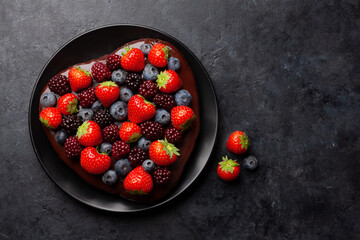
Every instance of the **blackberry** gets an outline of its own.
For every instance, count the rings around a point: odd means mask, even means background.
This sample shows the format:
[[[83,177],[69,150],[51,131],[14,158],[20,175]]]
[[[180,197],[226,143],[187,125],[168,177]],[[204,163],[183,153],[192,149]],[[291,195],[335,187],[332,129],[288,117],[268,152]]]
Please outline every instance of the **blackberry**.
[[[160,94],[156,94],[153,100],[157,107],[158,108],[162,108],[168,111],[171,111],[172,108],[176,106],[176,104],[174,96],[166,94],[158,93]]]
[[[164,167],[156,166],[154,171],[153,174],[153,180],[158,184],[163,184],[167,183],[170,179],[171,175],[171,171],[166,167]]]
[[[102,133],[104,141],[105,142],[113,143],[119,140],[120,140],[119,133],[119,127],[117,125],[113,124],[106,126],[103,130],[102,128]]]
[[[73,158],[77,157],[81,155],[82,148],[80,144],[76,138],[77,137],[72,136],[68,138],[67,139],[64,145],[65,150],[67,158]]]
[[[148,121],[141,124],[140,125],[142,135],[146,138],[150,140],[155,140],[162,139],[164,135],[164,130],[161,124],[156,122],[150,121]]]
[[[113,123],[114,122],[112,117],[111,117],[110,113],[108,109],[100,109],[94,114],[93,121],[97,123],[101,128],[103,128]]]
[[[124,142],[120,141],[117,141],[113,144],[112,149],[112,155],[115,160],[117,160],[126,157],[126,156],[130,151],[130,146]]]
[[[142,165],[142,164],[148,157],[147,153],[143,150],[139,148],[132,148],[130,152],[128,157],[129,161],[133,168],[137,167],[138,166]]]
[[[94,63],[91,69],[91,73],[93,78],[98,82],[100,83],[105,81],[105,80],[110,78],[111,76],[111,72],[109,68],[104,64],[100,62],[95,62],[97,63]]]
[[[68,134],[68,135],[72,135],[76,134],[78,128],[82,123],[81,119],[76,115],[67,115],[63,117],[61,125],[65,130]]]
[[[165,134],[165,138],[167,139],[169,143],[174,143],[172,144],[180,142],[182,140],[182,136],[181,131],[180,131],[177,129],[173,127],[171,128],[166,129]]]
[[[125,84],[127,87],[128,88],[134,92],[137,92],[139,88],[142,83],[142,78],[140,73],[136,73],[133,72],[129,73],[128,73],[126,78],[125,80]]]
[[[95,89],[94,87],[90,87],[82,91],[78,94],[79,99],[79,103],[82,107],[86,108],[90,108],[95,102],[96,100]]]
[[[155,96],[158,91],[158,89],[157,84],[150,80],[146,80],[140,85],[139,90],[139,94],[145,97],[146,99],[151,100],[152,100],[154,96]]]
[[[67,77],[63,75],[56,75],[49,80],[48,85],[49,89],[53,92],[61,96],[62,95],[63,95],[66,93],[70,93],[71,91],[70,85],[69,81]]]
[[[113,71],[121,67],[121,56],[114,53],[110,55],[109,55],[106,60],[106,64],[108,68],[112,71]]]

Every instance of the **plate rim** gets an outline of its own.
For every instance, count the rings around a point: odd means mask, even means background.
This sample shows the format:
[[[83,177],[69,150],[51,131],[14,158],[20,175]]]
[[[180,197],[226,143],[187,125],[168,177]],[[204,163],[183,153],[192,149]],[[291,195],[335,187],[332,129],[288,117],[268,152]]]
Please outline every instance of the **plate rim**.
[[[199,177],[203,171],[206,167],[213,152],[214,148],[218,135],[218,103],[215,90],[213,84],[209,75],[205,68],[201,62],[195,54],[184,44],[179,40],[173,36],[163,31],[156,28],[140,24],[118,23],[120,24],[111,24],[103,25],[98,27],[92,28],[73,37],[68,40],[57,49],[48,60],[43,67],[38,75],[37,79],[34,83],[30,97],[29,105],[28,110],[28,124],[30,137],[32,146],[38,161],[48,176],[55,184],[59,188],[68,195],[86,205],[96,209],[99,209],[111,212],[126,213],[146,211],[159,207],[168,203],[184,193]],[[31,110],[33,104],[35,91],[40,79],[48,65],[57,54],[70,43],[75,40],[85,35],[98,30],[105,28],[109,28],[111,27],[136,27],[143,28],[157,32],[158,32],[174,40],[184,48],[186,49],[199,65],[202,70],[205,74],[208,80],[211,92],[214,97],[215,103],[215,136],[212,140],[211,145],[211,150],[207,158],[206,162],[200,171],[199,170],[190,182],[181,190],[173,196],[167,197],[160,201],[150,205],[146,207],[142,207],[135,209],[124,210],[118,211],[87,202],[80,197],[73,193],[66,191],[54,178],[45,167],[44,164],[40,158],[40,155],[36,147],[32,131],[32,127]]]

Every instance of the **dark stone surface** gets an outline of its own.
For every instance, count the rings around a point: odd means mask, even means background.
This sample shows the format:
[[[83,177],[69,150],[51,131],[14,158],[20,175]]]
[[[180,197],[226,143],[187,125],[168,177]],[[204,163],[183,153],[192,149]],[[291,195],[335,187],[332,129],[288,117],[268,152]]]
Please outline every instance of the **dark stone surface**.
[[[0,63],[1,67],[0,108],[0,239],[242,239],[360,239],[360,181],[360,140],[359,136],[360,102],[360,2],[356,0],[340,1],[228,1],[198,1],[51,1],[0,1]],[[27,124],[28,104],[32,88],[41,69],[54,52],[66,41],[87,30],[107,24],[124,22],[149,25],[169,33],[187,45],[201,60],[210,74],[218,97],[220,113],[219,138],[212,157],[203,175],[189,191],[171,204],[153,211],[139,214],[114,214],[90,208],[73,199],[57,187],[47,176],[38,162],[31,146]],[[230,185],[218,180],[215,169],[222,155],[227,154],[225,143],[229,134],[236,129],[245,130],[251,138],[250,154],[257,156],[261,167],[255,172],[242,171],[240,179]]]

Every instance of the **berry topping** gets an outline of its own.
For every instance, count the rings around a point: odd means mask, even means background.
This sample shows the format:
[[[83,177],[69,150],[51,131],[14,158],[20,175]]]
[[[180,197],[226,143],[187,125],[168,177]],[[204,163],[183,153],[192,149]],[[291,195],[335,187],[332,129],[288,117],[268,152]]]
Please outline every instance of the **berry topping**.
[[[137,146],[143,150],[146,151],[148,151],[152,142],[144,137],[141,137],[138,141],[138,142]]]
[[[112,71],[113,71],[121,67],[121,56],[114,53],[112,54],[111,54],[107,57],[106,62],[107,67]]]
[[[104,108],[104,107],[100,101],[98,100],[97,99],[91,107],[91,109],[93,112],[97,112],[99,110]]]
[[[151,175],[142,168],[142,166],[139,166],[130,172],[126,177],[124,181],[124,186],[125,190],[132,194],[143,195],[143,194],[147,194],[152,191],[153,187],[153,181]]]
[[[97,63],[94,63],[91,69],[91,73],[93,77],[96,81],[100,83],[103,82],[111,77],[111,72],[109,68],[104,64],[100,62],[95,62]]]
[[[101,102],[105,108],[108,108],[109,107],[119,98],[120,90],[119,86],[115,83],[111,81],[107,81],[99,84],[96,88],[95,92],[96,96]]]
[[[62,130],[57,131],[55,135],[55,138],[56,142],[57,142],[62,145],[64,145],[65,142],[67,138],[67,134],[65,130],[64,129],[60,129]]]
[[[182,86],[182,82],[179,76],[175,71],[171,70],[166,70],[162,72],[156,77],[158,77],[156,81],[159,88],[161,92],[167,93],[171,93],[175,92],[181,88]]]
[[[181,64],[178,58],[172,57],[171,56],[168,60],[168,69],[175,71],[178,71],[180,69],[181,65]]]
[[[170,121],[170,113],[167,111],[163,109],[157,109],[156,111],[155,118],[155,122],[162,124],[160,125],[165,125],[169,123]]]
[[[94,114],[93,121],[97,123],[101,128],[103,128],[113,123],[114,122],[112,117],[111,116],[110,111],[107,109],[100,109]]]
[[[155,44],[151,49],[148,55],[148,59],[150,62],[152,64],[157,67],[164,67],[167,65],[167,61],[169,56],[169,50],[167,46],[163,44],[159,43],[157,44]]]
[[[176,161],[178,156],[180,156],[179,152],[178,154],[179,149],[174,146],[174,145],[170,143],[165,139],[166,140],[161,140],[153,142],[150,147],[149,152],[150,159],[155,162],[155,164],[162,166],[167,166],[172,164]]]
[[[73,114],[78,112],[78,100],[77,96],[71,93],[67,93],[59,98],[58,101],[57,106],[58,104],[58,108],[62,114],[67,115]]]
[[[130,146],[124,142],[120,141],[117,141],[113,144],[112,149],[112,155],[114,159],[118,159],[126,157],[127,155],[130,151]]]
[[[190,93],[187,90],[183,89],[179,91],[175,94],[175,101],[178,106],[188,106],[191,102],[192,98]]]
[[[140,50],[143,52],[144,56],[148,56],[148,54],[150,51],[152,47],[150,44],[143,44],[140,46]]]
[[[107,185],[113,185],[117,182],[118,178],[118,177],[115,171],[113,170],[109,170],[105,172],[102,177],[102,181]]]
[[[150,119],[154,117],[156,110],[154,105],[146,100],[140,95],[135,95],[129,100],[128,105],[128,117],[130,121],[136,123],[140,123]]]
[[[40,104],[41,104],[43,108],[52,107],[54,107],[56,105],[57,101],[57,99],[55,95],[53,95],[55,94],[51,92],[47,92],[43,94],[40,99]]]
[[[147,172],[152,172],[155,168],[155,164],[152,160],[148,159],[144,161],[142,165],[143,169]]]
[[[110,113],[113,119],[117,121],[122,121],[126,119],[128,115],[127,108],[127,104],[124,102],[120,101],[116,101],[115,103],[111,105],[110,109]]]
[[[91,147],[96,146],[101,144],[103,140],[102,137],[101,130],[99,126],[99,125],[92,121],[85,121],[78,129],[76,136],[81,145],[88,147]]]
[[[113,81],[120,86],[120,85],[124,84],[125,80],[127,76],[127,72],[121,69],[119,69],[112,72],[111,76],[111,80]]]
[[[153,100],[157,107],[158,108],[162,108],[168,111],[171,111],[172,108],[176,106],[176,105],[175,101],[174,96],[166,94],[158,93],[160,94],[156,94]]]
[[[128,46],[125,47],[125,52],[121,53],[123,54],[123,57],[121,59],[121,64],[122,68],[128,71],[138,72],[143,70],[145,63],[144,55],[142,51],[140,49],[136,48],[131,48]]]
[[[126,87],[130,89],[133,93],[138,92],[138,90],[143,80],[140,74],[138,73],[128,73],[126,77],[125,82]]]
[[[148,154],[143,150],[139,148],[132,148],[130,152],[128,157],[130,164],[134,167],[140,166],[147,158],[148,160]]]
[[[70,136],[72,137],[67,138],[65,143],[64,145],[66,156],[71,159],[76,157],[80,156],[82,149],[82,148],[80,144],[76,138],[77,137]]]
[[[48,86],[51,91],[61,96],[62,95],[66,94],[71,92],[70,85],[69,81],[67,77],[63,75],[56,75],[49,80]]]
[[[150,64],[146,64],[143,71],[142,76],[145,80],[156,80],[157,78],[158,73],[159,75],[159,70],[154,66]]]
[[[168,141],[169,142],[174,144],[180,142],[182,140],[182,136],[181,131],[180,131],[177,129],[173,127],[171,128],[169,128],[165,130],[165,137]]]
[[[128,102],[133,95],[133,92],[129,89],[124,87],[120,89],[120,100],[126,102]]]
[[[183,131],[182,132],[188,129],[191,125],[193,121],[196,117],[192,109],[186,106],[176,106],[178,107],[174,107],[171,111],[171,121],[173,126],[179,130]]]
[[[106,154],[99,153],[94,147],[87,147],[81,152],[80,163],[83,168],[88,172],[92,174],[101,174],[108,170],[111,164],[111,158]]]
[[[141,131],[140,127],[136,124],[131,122],[126,122],[122,123],[119,133],[121,140],[127,143],[132,143],[137,141],[141,136]]]
[[[152,100],[154,96],[155,96],[158,91],[157,85],[153,81],[147,80],[142,83],[139,88],[139,94],[146,98],[146,99],[151,100]]]
[[[62,116],[58,108],[53,107],[50,107],[43,109],[40,114],[39,118],[43,125],[51,129],[55,129],[59,127],[62,121]]]
[[[79,100],[79,104],[83,107],[88,108],[92,106],[95,102],[96,100],[95,89],[94,87],[90,87],[82,91],[78,94]]]
[[[162,139],[164,136],[164,130],[161,124],[152,121],[148,121],[141,124],[140,123],[141,132],[143,136],[150,140],[155,140]]]
[[[87,88],[91,85],[92,81],[92,77],[91,77],[90,73],[85,70],[80,68],[81,67],[72,67],[69,72],[68,75],[69,82],[72,90],[76,92]]]
[[[78,128],[82,123],[81,119],[76,115],[67,115],[69,116],[64,116],[61,126],[64,128],[69,135],[74,135],[77,131]]]
[[[132,169],[132,168],[128,160],[129,159],[122,159],[118,160],[115,164],[115,170],[118,175],[123,177],[127,175]]]
[[[82,108],[77,115],[83,122],[88,120],[92,120],[93,116],[94,116],[94,112],[89,108]]]
[[[152,174],[153,178],[155,182],[155,183],[159,184],[163,184],[167,183],[170,179],[171,175],[171,171],[166,167],[156,166],[155,169]]]
[[[109,125],[102,129],[102,133],[104,142],[114,143],[115,142],[119,140],[120,140],[119,133],[119,127],[117,125],[113,124]]]
[[[99,148],[99,152],[102,153],[104,153],[108,155],[111,155],[112,148],[112,144],[107,142],[103,142],[100,146]]]

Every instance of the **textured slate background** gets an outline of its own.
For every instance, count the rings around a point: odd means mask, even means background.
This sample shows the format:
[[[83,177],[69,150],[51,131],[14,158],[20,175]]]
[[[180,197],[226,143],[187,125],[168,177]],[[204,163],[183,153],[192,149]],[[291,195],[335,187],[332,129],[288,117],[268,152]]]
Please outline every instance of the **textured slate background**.
[[[359,207],[360,141],[359,137],[360,101],[360,2],[356,0],[332,1],[257,0],[247,1],[123,1],[1,1],[0,6],[0,80],[0,207],[0,239],[134,239],[264,239],[360,239]],[[211,76],[219,102],[220,116],[219,138],[210,162],[201,178],[192,189],[171,204],[147,213],[122,215],[100,211],[81,204],[60,190],[47,176],[38,162],[31,146],[27,123],[28,105],[32,88],[41,69],[54,52],[69,39],[92,28],[113,23],[130,23],[143,24],[163,30],[186,44],[201,60]],[[229,134],[236,129],[243,129],[250,135],[251,145],[250,153],[258,157],[262,166],[255,172],[242,171],[239,181],[232,184],[226,184],[218,180],[215,170],[221,156],[227,154],[225,143]]]

